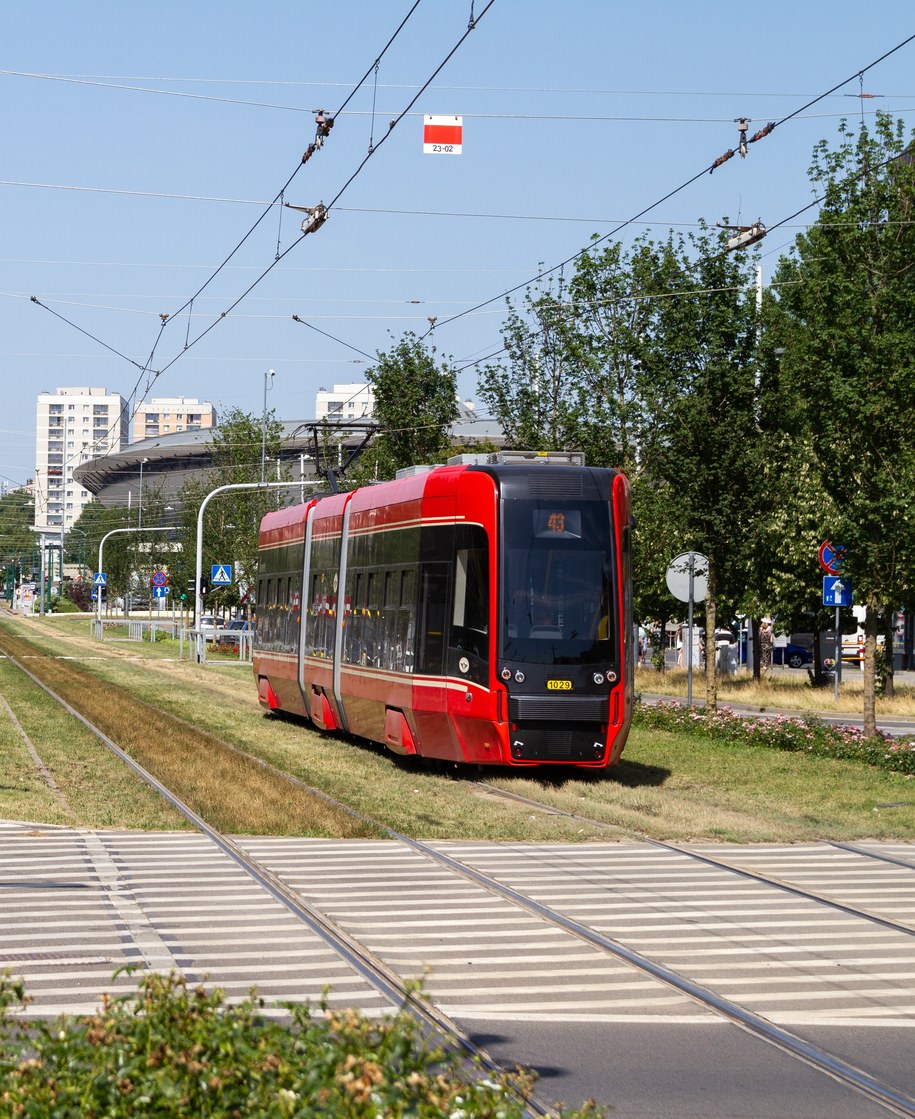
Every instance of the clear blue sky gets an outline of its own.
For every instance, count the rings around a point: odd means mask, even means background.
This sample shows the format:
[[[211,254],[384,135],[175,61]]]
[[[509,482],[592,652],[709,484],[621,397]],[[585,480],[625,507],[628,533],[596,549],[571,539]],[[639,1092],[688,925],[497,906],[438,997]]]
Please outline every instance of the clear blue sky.
[[[323,228],[291,250],[232,313],[219,317],[295,239],[302,215],[274,210],[192,307],[160,331],[160,314],[176,312],[224,260],[291,175],[314,134],[313,108],[335,111],[373,63],[411,6],[411,0],[338,0],[330,5],[282,0],[136,4],[13,1],[5,7],[1,83],[4,127],[0,219],[0,352],[3,392],[1,478],[18,484],[34,473],[35,394],[64,385],[96,385],[141,398],[152,375],[139,372],[156,346],[150,370],[161,370],[214,321],[218,324],[156,379],[148,395],[198,397],[260,415],[266,368],[277,370],[268,405],[283,419],[309,419],[318,387],[362,379],[370,356],[435,315],[437,351],[466,363],[499,348],[503,301],[447,325],[443,321],[557,264],[695,175],[736,142],[735,116],[752,117],[751,129],[782,118],[848,77],[847,85],[715,172],[703,177],[617,236],[708,221],[779,222],[813,198],[806,174],[815,141],[834,137],[839,118],[883,108],[915,123],[915,42],[863,75],[863,90],[881,97],[860,101],[857,72],[915,32],[912,0],[742,3],[496,0],[445,68],[344,191]],[[300,205],[331,201],[465,32],[470,0],[423,0],[378,67],[340,116],[326,145],[295,177],[285,200]],[[422,153],[423,113],[464,115],[464,154],[452,158]],[[799,226],[766,239],[763,262],[770,269]],[[30,302],[32,294],[137,366]],[[476,398],[475,375],[462,375],[461,395]],[[293,322],[294,313],[340,342]]]

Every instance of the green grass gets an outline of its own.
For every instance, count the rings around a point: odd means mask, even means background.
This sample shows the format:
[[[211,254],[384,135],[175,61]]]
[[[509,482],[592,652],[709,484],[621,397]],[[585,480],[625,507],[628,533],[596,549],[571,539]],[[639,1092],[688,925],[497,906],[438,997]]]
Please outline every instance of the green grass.
[[[527,841],[569,841],[647,836],[670,839],[709,839],[742,842],[874,837],[915,840],[915,779],[888,773],[864,764],[708,739],[697,735],[634,727],[619,767],[604,774],[570,771],[484,771],[481,780],[546,801],[561,811],[592,816],[614,826],[609,832],[583,821],[493,799],[475,782],[453,778],[477,775],[438,767],[402,766],[381,748],[318,733],[302,722],[265,715],[258,703],[250,668],[194,664],[161,657],[161,644],[98,643],[89,639],[84,620],[81,635],[64,636],[60,619],[35,628],[31,622],[19,626],[46,648],[84,655],[90,672],[268,762],[402,832],[416,836]],[[295,834],[309,834],[307,821],[293,821]],[[7,814],[0,795],[0,816]]]
[[[7,819],[95,827],[133,827],[141,829],[168,829],[188,827],[183,818],[50,697],[5,660],[0,660],[0,691],[61,793],[58,799],[45,780],[20,731],[4,707],[0,707],[0,816]]]

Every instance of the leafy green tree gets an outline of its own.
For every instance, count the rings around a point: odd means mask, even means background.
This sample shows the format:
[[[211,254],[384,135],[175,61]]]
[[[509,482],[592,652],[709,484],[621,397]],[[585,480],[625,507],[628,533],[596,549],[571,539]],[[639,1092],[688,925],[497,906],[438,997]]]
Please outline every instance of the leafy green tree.
[[[374,415],[379,425],[379,436],[361,466],[360,475],[366,478],[391,478],[397,470],[412,465],[444,461],[450,452],[449,431],[458,415],[456,370],[448,359],[437,362],[435,347],[428,348],[409,331],[388,352],[378,352],[378,363],[366,371],[366,379],[374,394]]]
[[[584,358],[577,348],[575,310],[568,301],[564,284],[561,279],[554,287],[529,289],[523,296],[523,308],[519,310],[508,303],[509,313],[502,332],[508,362],[484,366],[479,376],[478,390],[482,399],[499,422],[510,446],[531,450],[588,450],[582,446],[584,413],[582,368]]]
[[[99,545],[104,537],[113,530],[133,527],[136,523],[136,514],[126,506],[107,506],[93,500],[84,508],[69,534],[65,538],[65,553],[73,557],[69,562],[77,562],[81,550],[86,557],[89,576],[97,570]],[[131,539],[132,534],[117,534],[104,543],[103,562],[107,581],[104,593],[104,602],[106,609],[119,598],[123,598],[131,587],[132,577],[136,569],[136,558],[135,541]]]
[[[31,528],[34,509],[34,504],[26,489],[17,489],[0,496],[0,561],[3,573],[3,594],[10,596],[14,587],[23,576],[30,575],[40,570],[37,539]]]
[[[705,618],[709,655],[706,659],[706,703],[713,710],[718,699],[713,637],[720,611],[729,622],[745,589],[750,550],[759,530],[761,463],[766,453],[759,434],[756,350],[758,338],[755,286],[746,253],[725,253],[723,239],[704,230],[686,240],[672,237],[656,249],[656,269],[667,291],[652,301],[652,318],[642,350],[643,405],[647,417],[641,449],[645,487],[653,486],[662,500],[655,508],[677,526],[683,550],[696,550],[709,560]],[[653,289],[660,295],[660,282]]]
[[[269,412],[263,427],[263,418],[233,408],[226,411],[211,436],[212,466],[206,481],[187,484],[181,492],[179,537],[183,550],[170,566],[174,574],[172,582],[178,592],[185,589],[195,578],[198,511],[207,494],[223,485],[250,485],[251,489],[229,490],[210,501],[204,513],[202,571],[205,580],[212,564],[233,564],[233,584],[225,588],[211,588],[206,601],[207,609],[237,608],[256,577],[259,524],[266,511],[288,503],[295,490],[259,489],[252,487],[260,482],[262,446],[270,467],[266,481],[282,480],[287,471],[280,465],[279,454],[282,442],[283,425]]]
[[[809,231],[797,238],[792,256],[782,261],[777,274],[779,313],[785,317],[782,371],[801,403],[801,419],[820,484],[833,505],[832,522],[826,536],[846,546],[846,573],[853,581],[856,602],[865,605],[864,726],[869,735],[876,731],[877,635],[885,633],[889,649],[893,607],[911,601],[915,580],[915,438],[915,173],[902,122],[878,113],[872,128],[863,123],[856,131],[843,122],[835,148],[822,141],[815,150],[809,177],[823,197],[819,218]]]

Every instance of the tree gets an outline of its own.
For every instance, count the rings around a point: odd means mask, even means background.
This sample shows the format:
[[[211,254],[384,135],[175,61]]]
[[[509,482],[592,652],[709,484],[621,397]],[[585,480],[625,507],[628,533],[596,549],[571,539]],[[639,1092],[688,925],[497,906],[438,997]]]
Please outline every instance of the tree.
[[[583,451],[588,464],[620,467],[633,478],[637,467],[642,418],[638,386],[640,351],[646,320],[645,304],[646,262],[651,259],[651,242],[639,241],[630,254],[618,242],[581,256],[568,284],[562,277],[553,285],[526,291],[522,309],[510,308],[503,334],[508,362],[483,367],[477,389],[514,446],[533,450],[574,449]]]
[[[399,469],[416,464],[442,462],[449,452],[449,431],[457,415],[457,374],[449,359],[437,364],[435,347],[428,348],[409,331],[387,352],[378,352],[378,363],[366,371],[366,379],[374,393],[374,414],[379,426],[379,434],[371,451],[365,458],[361,473],[389,479]]]
[[[658,279],[653,286],[652,316],[642,351],[642,389],[647,419],[642,447],[644,483],[664,497],[659,510],[677,526],[683,550],[695,550],[708,557],[708,591],[705,605],[707,644],[706,703],[713,710],[718,702],[714,639],[719,608],[724,605],[729,622],[745,589],[751,549],[759,530],[761,464],[765,455],[758,424],[756,350],[759,337],[754,286],[745,253],[729,254],[724,251],[724,238],[703,231],[685,241],[672,236],[654,252]],[[634,504],[638,524],[639,506]]]
[[[778,313],[786,318],[783,373],[801,402],[803,427],[821,486],[832,502],[834,517],[827,536],[846,547],[845,574],[853,581],[856,602],[865,606],[864,730],[868,735],[876,732],[877,635],[883,631],[890,650],[893,608],[912,599],[915,571],[915,351],[915,173],[902,122],[878,113],[872,131],[862,122],[856,133],[843,121],[834,150],[824,140],[815,148],[810,178],[823,197],[819,218],[809,231],[797,238],[792,256],[782,261],[778,271]]]
[[[0,560],[3,572],[3,594],[11,598],[13,589],[23,577],[38,573],[40,569],[40,559],[38,553],[38,538],[31,528],[34,505],[26,489],[17,489],[0,496]]]
[[[528,289],[523,296],[523,310],[515,309],[508,300],[509,315],[502,331],[508,362],[484,366],[479,376],[478,393],[499,422],[511,447],[533,450],[586,450],[582,445],[584,411],[581,398],[583,357],[577,352],[575,309],[568,301],[562,279],[553,287]]]
[[[526,294],[524,315],[513,310],[504,332],[509,364],[486,368],[478,389],[513,441],[533,448],[582,448],[591,464],[621,466],[633,483],[635,597],[638,616],[664,621],[673,605],[663,576],[676,551],[696,550],[708,555],[710,590],[706,605],[707,627],[712,635],[719,595],[731,610],[744,590],[749,540],[754,530],[761,447],[757,419],[755,354],[758,336],[753,282],[744,253],[728,257],[721,238],[705,232],[686,241],[670,237],[661,245],[642,238],[626,253],[619,244],[582,256],[567,290],[561,280],[554,289]],[[707,703],[716,705],[715,657],[708,657]]]
[[[207,605],[213,607],[238,608],[246,587],[252,584],[256,576],[260,520],[267,511],[286,503],[286,491],[254,488],[260,479],[262,449],[274,475],[283,473],[279,458],[283,428],[271,411],[264,420],[233,408],[226,411],[211,436],[212,468],[206,481],[186,485],[180,494],[182,553],[170,565],[173,587],[183,589],[194,579],[196,571],[197,521],[200,506],[208,494],[221,486],[244,484],[253,488],[228,491],[209,502],[204,516],[202,570],[206,576],[213,564],[232,564],[234,581],[230,587],[211,589]]]

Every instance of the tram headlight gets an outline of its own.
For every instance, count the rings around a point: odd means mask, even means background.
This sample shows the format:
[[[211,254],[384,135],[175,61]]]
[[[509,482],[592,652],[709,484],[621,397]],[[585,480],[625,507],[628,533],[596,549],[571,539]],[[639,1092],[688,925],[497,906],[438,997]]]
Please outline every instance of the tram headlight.
[[[603,674],[599,672],[595,672],[592,677],[593,681],[597,686],[603,683],[605,678]]]

